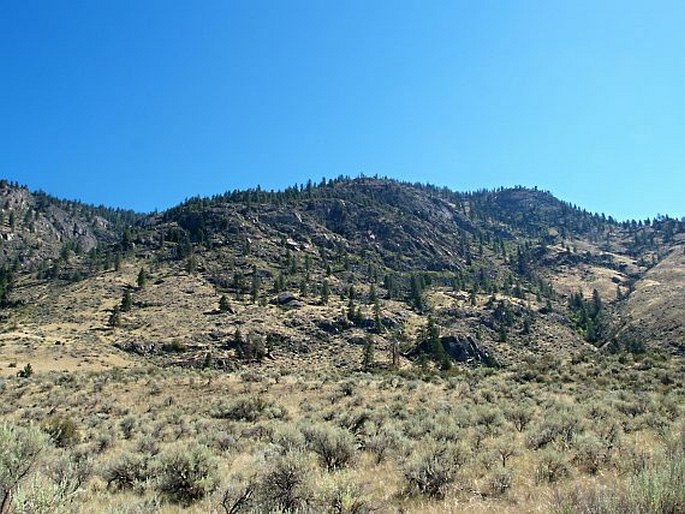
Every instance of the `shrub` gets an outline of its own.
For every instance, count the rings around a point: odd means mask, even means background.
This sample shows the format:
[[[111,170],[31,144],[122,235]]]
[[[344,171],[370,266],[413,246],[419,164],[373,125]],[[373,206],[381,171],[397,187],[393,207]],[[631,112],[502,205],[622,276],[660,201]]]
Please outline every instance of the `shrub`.
[[[346,479],[341,480],[336,480],[328,490],[324,494],[324,501],[327,506],[326,512],[337,514],[367,514],[374,511],[369,505],[369,501],[362,487],[358,484]]]
[[[557,451],[550,448],[541,452],[539,458],[535,471],[535,478],[538,483],[545,482],[554,483],[568,476],[570,471],[569,465],[565,458]]]
[[[500,497],[507,493],[511,487],[513,482],[513,476],[510,471],[502,469],[496,471],[489,476],[486,483],[485,494],[492,497]]]
[[[657,512],[665,514],[676,514],[685,512],[685,466],[685,454],[682,450],[673,454],[660,456],[654,463],[637,476],[630,480],[628,490],[628,499],[633,512]]]
[[[125,439],[130,439],[132,436],[136,426],[136,417],[129,415],[124,418],[120,423],[121,430]]]
[[[659,455],[651,465],[625,483],[614,484],[610,487],[590,487],[582,489],[577,488],[570,492],[555,498],[552,508],[553,514],[583,514],[587,513],[608,514],[643,514],[647,513],[678,514],[685,512],[685,489],[682,484],[685,483],[685,460],[682,452],[670,455]]]
[[[221,419],[227,419],[235,421],[245,421],[252,422],[257,421],[260,417],[273,418],[283,418],[287,416],[287,411],[283,408],[276,405],[259,396],[251,396],[249,397],[241,397],[227,404],[221,404],[213,409],[211,415],[216,418]]]
[[[57,458],[51,461],[47,467],[33,475],[29,480],[19,485],[12,500],[14,508],[13,512],[30,514],[69,514],[77,510],[77,501],[79,497],[79,491],[89,478],[91,473],[91,461],[87,454],[85,448],[78,452],[64,452]]]
[[[31,478],[28,482],[18,488],[12,502],[15,512],[20,513],[51,514],[69,514],[74,512],[74,508],[70,501],[69,495],[61,483],[51,480],[42,474],[38,473]]]
[[[68,447],[78,442],[80,435],[76,424],[71,418],[56,416],[47,419],[43,424],[43,430],[49,435],[55,446],[62,448]]]
[[[487,406],[477,406],[475,410],[474,421],[477,425],[482,426],[487,434],[491,435],[495,433],[496,429],[502,424],[501,413],[496,408]]]
[[[376,463],[380,463],[393,453],[400,449],[405,442],[404,436],[396,429],[388,427],[383,427],[374,434],[370,436],[365,440],[364,447],[374,455]]]
[[[554,496],[551,507],[551,514],[630,514],[625,506],[619,506],[616,495],[616,491],[610,489],[606,487],[593,486],[579,487],[564,493],[557,491]]]
[[[324,466],[330,471],[348,466],[353,460],[355,455],[356,445],[354,436],[348,431],[344,429],[332,426],[322,425],[315,425],[310,427],[306,427],[301,430],[307,441],[308,446],[319,456]]]
[[[288,425],[276,429],[271,437],[271,442],[279,447],[284,454],[291,452],[304,450],[306,446],[306,441],[302,432]]]
[[[105,466],[102,473],[102,477],[109,487],[122,490],[138,488],[149,479],[149,464],[147,459],[141,454],[135,454],[128,452],[123,452],[118,456],[109,461]]]
[[[503,469],[504,467],[505,469],[508,459],[517,455],[518,453],[518,449],[515,441],[513,437],[507,436],[498,439],[494,444],[494,448],[498,455],[501,461]]]
[[[419,494],[437,498],[444,498],[448,486],[455,481],[459,470],[467,460],[467,452],[463,447],[453,444],[438,444],[430,446],[404,465],[404,474],[410,494]]]
[[[187,505],[202,498],[215,489],[218,483],[218,466],[215,458],[206,447],[195,444],[183,444],[179,443],[162,452],[156,459],[153,469],[157,476],[157,489],[174,502]]]
[[[506,419],[512,423],[518,432],[523,432],[533,418],[533,411],[528,405],[517,405],[512,407],[504,412]]]
[[[47,448],[46,436],[32,426],[25,428],[4,422],[0,426],[0,512],[5,512],[10,500],[11,496],[20,482],[29,476],[33,469],[41,452]]]
[[[577,434],[582,433],[583,429],[580,419],[575,416],[573,412],[556,412],[551,414],[534,428],[528,436],[526,443],[528,448],[536,450],[543,448],[553,441],[557,441],[567,448],[572,444]]]
[[[20,378],[27,378],[31,377],[34,373],[33,369],[30,363],[27,363],[24,367],[24,368],[17,372],[17,376]]]
[[[310,502],[312,496],[310,471],[311,463],[302,453],[293,452],[276,458],[260,479],[258,488],[259,503],[271,512],[277,509],[281,509],[288,512],[295,511],[304,507]]]
[[[576,451],[573,460],[577,467],[583,471],[590,474],[596,474],[608,458],[606,446],[596,437],[589,435],[584,435],[579,438],[576,443]]]

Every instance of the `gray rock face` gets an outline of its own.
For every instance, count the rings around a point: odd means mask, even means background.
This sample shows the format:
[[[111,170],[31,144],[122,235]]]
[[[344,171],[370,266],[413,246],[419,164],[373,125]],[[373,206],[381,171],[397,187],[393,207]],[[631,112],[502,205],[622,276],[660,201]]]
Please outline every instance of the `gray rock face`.
[[[487,350],[483,349],[472,336],[459,337],[453,336],[447,336],[439,338],[441,343],[450,357],[460,362],[479,361],[485,361],[489,356]]]
[[[448,356],[452,359],[459,362],[487,362],[490,358],[488,351],[481,347],[475,338],[469,335],[463,336],[448,335],[439,338],[440,342]],[[423,341],[408,354],[409,357],[415,357],[423,354],[430,355],[433,351],[429,341]]]

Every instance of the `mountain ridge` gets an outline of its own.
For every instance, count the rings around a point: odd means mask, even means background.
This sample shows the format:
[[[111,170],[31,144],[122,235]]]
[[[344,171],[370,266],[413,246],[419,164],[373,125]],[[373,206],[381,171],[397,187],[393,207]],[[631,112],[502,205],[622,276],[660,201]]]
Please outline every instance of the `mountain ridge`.
[[[336,350],[356,354],[369,338],[388,351],[402,339],[407,357],[415,346],[425,348],[427,323],[436,323],[443,336],[428,358],[444,365],[471,340],[478,348],[468,361],[482,349],[496,360],[521,359],[537,348],[576,348],[587,344],[606,350],[640,347],[683,353],[682,301],[679,296],[685,223],[665,216],[646,222],[621,222],[577,208],[541,190],[520,187],[459,193],[443,188],[368,177],[340,178],[315,185],[310,183],[271,193],[258,189],[235,191],[208,198],[191,198],[169,210],[145,215],[61,201],[3,182],[0,192],[2,199],[3,319],[38,328],[61,318],[82,319],[71,326],[74,341],[99,340],[114,357],[120,351],[200,366],[208,354],[228,367],[246,363],[244,352],[234,335],[241,328],[265,357],[299,358],[323,340],[336,349],[319,358],[329,362]],[[111,318],[126,291],[133,296],[134,309],[117,315],[124,321],[114,327]],[[82,303],[89,316],[67,315],[66,310]],[[62,305],[59,294],[71,295],[81,289],[84,296]],[[150,274],[147,287],[136,286],[136,272]],[[219,298],[229,298],[229,312],[218,310]],[[273,318],[267,328],[259,317],[267,310]],[[601,300],[601,314],[592,305],[593,293]],[[676,277],[666,285],[649,288],[649,281],[663,285],[665,277]],[[213,328],[215,310],[223,323]],[[658,312],[649,308],[659,297]],[[43,307],[46,297],[55,305]]]

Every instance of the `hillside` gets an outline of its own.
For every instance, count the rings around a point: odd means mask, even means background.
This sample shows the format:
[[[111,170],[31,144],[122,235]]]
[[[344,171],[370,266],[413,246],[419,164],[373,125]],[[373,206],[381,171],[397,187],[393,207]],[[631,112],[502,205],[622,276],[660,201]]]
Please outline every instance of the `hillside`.
[[[338,513],[395,512],[589,512],[581,504],[599,498],[625,506],[656,485],[634,482],[643,476],[674,492],[682,475],[654,475],[665,458],[677,469],[681,440],[685,338],[685,223],[669,218],[621,222],[585,211],[536,189],[516,188],[465,193],[377,178],[339,179],[272,192],[249,190],[191,199],[168,211],[145,215],[64,201],[1,182],[0,265],[0,391],[4,396],[0,428],[35,438],[46,456],[35,461],[34,480],[10,490],[14,502],[36,490],[48,491],[67,512],[334,512]],[[184,465],[208,475],[178,484]],[[35,422],[51,442],[29,434]],[[636,512],[661,511],[653,506]]]
[[[572,349],[590,342],[596,347],[621,345],[639,330],[641,345],[682,352],[682,264],[684,224],[675,220],[621,223],[571,207],[545,192],[521,188],[465,193],[364,177],[297,187],[278,193],[255,191],[235,192],[207,199],[193,199],[164,213],[144,216],[65,203],[3,184],[3,267],[15,271],[3,316],[17,331],[5,331],[5,337],[23,345],[18,334],[44,334],[45,342],[60,339],[70,346],[98,344],[100,354],[124,349],[137,354],[156,355],[187,365],[201,365],[212,354],[217,365],[232,368],[240,364],[233,341],[237,329],[261,347],[268,344],[271,359],[304,358],[299,350],[332,346],[306,358],[321,364],[341,352],[358,353],[370,337],[380,350],[403,340],[401,352],[408,359],[432,318],[449,353],[471,360],[461,348],[473,344],[499,361],[522,357],[541,348]],[[587,302],[596,290],[602,303],[602,312],[589,335],[586,315],[569,307],[570,299],[580,292]],[[118,327],[107,326],[112,311],[128,289],[134,308],[121,314]],[[222,313],[217,305],[224,294],[231,306]],[[140,270],[147,275],[144,288],[135,284]],[[430,359],[444,359],[443,351],[434,346]],[[340,360],[357,364],[357,358]]]

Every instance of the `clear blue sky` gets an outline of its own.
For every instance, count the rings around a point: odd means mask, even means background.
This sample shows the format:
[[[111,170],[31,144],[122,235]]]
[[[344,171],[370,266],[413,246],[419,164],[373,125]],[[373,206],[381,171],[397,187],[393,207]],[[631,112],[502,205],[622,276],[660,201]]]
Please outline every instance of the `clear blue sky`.
[[[169,207],[188,197],[259,185],[269,189],[342,174],[375,173],[413,181],[426,181],[460,190],[521,184],[540,187],[583,207],[622,218],[642,218],[660,213],[685,217],[685,1],[521,0],[393,0],[183,1],[165,0],[67,1],[3,0],[0,10],[0,176],[61,196],[140,210]]]

